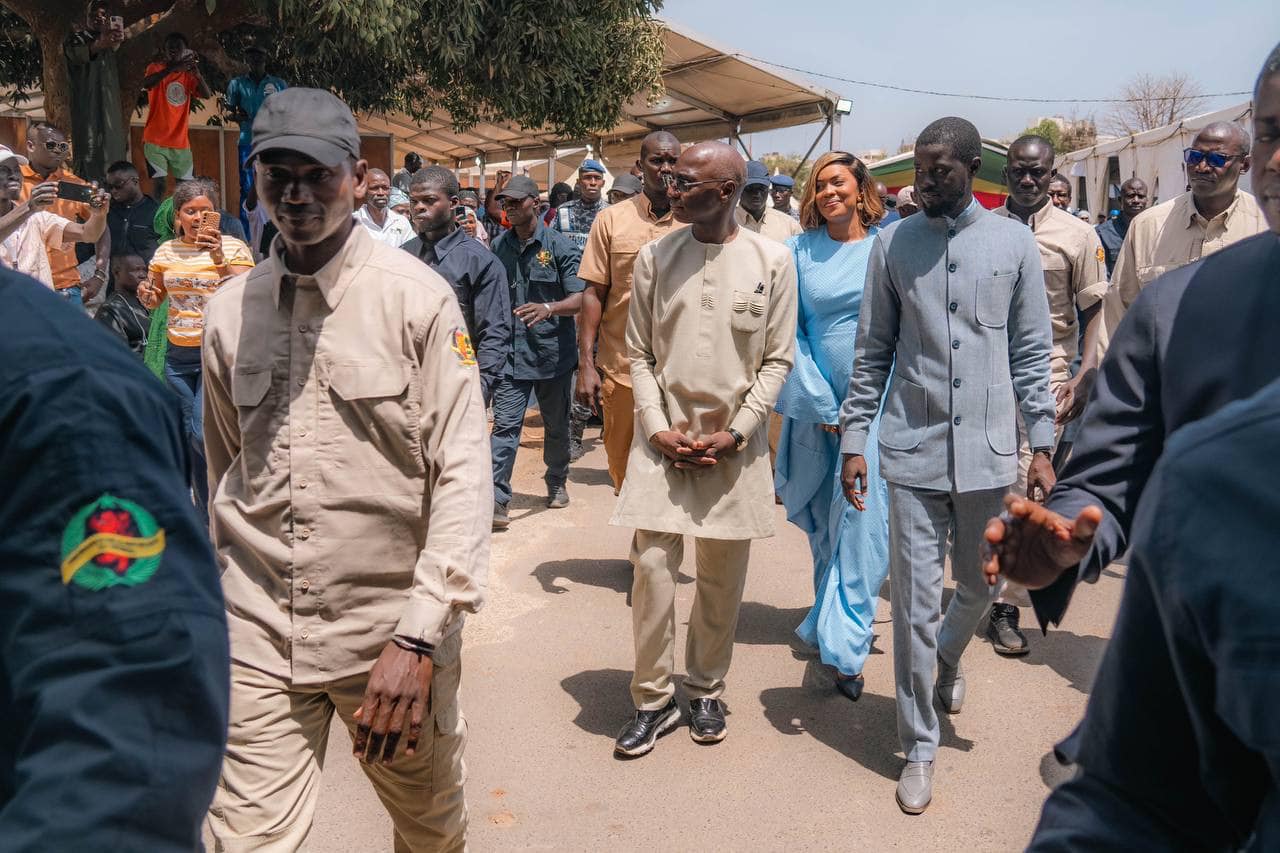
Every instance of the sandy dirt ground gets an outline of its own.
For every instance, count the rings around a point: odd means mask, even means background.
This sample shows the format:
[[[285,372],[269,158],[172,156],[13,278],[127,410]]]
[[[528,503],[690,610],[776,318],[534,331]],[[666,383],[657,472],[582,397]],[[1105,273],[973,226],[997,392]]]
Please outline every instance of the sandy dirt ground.
[[[866,691],[856,704],[835,693],[831,673],[792,634],[812,602],[812,568],[805,536],[778,512],[779,536],[754,543],[727,694],[729,737],[718,746],[697,746],[682,726],[661,739],[652,754],[629,762],[613,758],[612,740],[631,712],[628,688],[632,659],[628,531],[607,525],[615,501],[595,427],[588,429],[588,454],[571,468],[569,508],[547,510],[537,415],[533,415],[518,458],[510,529],[494,536],[487,607],[465,627],[463,701],[471,735],[467,753],[471,849],[480,851],[719,850],[1009,851],[1026,845],[1048,791],[1069,772],[1054,761],[1052,747],[1080,718],[1118,606],[1124,568],[1114,567],[1077,594],[1063,629],[1031,636],[1032,652],[1021,660],[1000,658],[977,636],[963,659],[969,686],[963,713],[944,719],[932,806],[920,817],[903,816],[893,799],[902,760],[896,733],[888,601],[880,601],[875,648],[865,667]],[[333,728],[315,826],[305,849],[315,851],[392,851],[391,824],[350,753],[350,739],[340,724]],[[678,592],[677,668],[682,672],[684,633],[693,590],[691,546]],[[1024,608],[1023,628],[1034,620]]]

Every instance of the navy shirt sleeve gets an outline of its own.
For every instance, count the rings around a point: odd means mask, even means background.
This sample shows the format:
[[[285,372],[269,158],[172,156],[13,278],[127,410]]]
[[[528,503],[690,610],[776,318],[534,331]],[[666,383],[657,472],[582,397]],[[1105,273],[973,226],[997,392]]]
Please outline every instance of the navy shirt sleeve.
[[[513,319],[509,280],[504,266],[488,251],[476,252],[478,259],[473,276],[473,290],[472,295],[475,323],[473,334],[485,403],[491,402],[494,387],[506,367],[511,348]]]
[[[173,851],[199,848],[200,825],[217,783],[228,717],[229,655],[219,580],[207,535],[192,506],[186,483],[187,458],[177,410],[165,388],[102,328],[27,278],[3,272],[0,278],[0,424],[0,599],[5,603],[0,618],[0,718],[0,846],[7,850],[95,849]]]

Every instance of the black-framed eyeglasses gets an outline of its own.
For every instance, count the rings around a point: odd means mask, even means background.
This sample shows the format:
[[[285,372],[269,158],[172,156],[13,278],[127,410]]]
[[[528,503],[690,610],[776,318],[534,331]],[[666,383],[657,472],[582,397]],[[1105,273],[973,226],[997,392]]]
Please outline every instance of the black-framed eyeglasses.
[[[118,190],[127,186],[131,183],[140,181],[138,176],[131,176],[121,180],[112,182],[111,180],[105,183],[105,188],[109,190]]]
[[[1184,161],[1188,166],[1195,167],[1206,161],[1211,168],[1221,168],[1241,155],[1237,154],[1224,154],[1220,152],[1206,152],[1187,147],[1184,151]]]
[[[66,153],[70,148],[70,144],[67,142],[46,141],[44,144],[48,151],[52,153],[59,154]]]
[[[722,184],[732,179],[709,179],[698,181],[689,181],[682,177],[676,176],[673,180],[670,185],[677,193],[683,193],[695,186],[711,183],[717,183]]]

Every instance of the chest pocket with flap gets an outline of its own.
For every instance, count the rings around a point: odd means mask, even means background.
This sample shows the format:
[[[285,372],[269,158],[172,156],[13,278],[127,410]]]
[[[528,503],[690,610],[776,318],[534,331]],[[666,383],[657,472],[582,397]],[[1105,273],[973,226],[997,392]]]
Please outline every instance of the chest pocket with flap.
[[[402,474],[414,477],[421,476],[425,470],[418,428],[421,404],[415,366],[407,360],[361,360],[335,362],[328,367],[329,404],[334,422],[322,425],[321,435],[327,439],[326,458],[339,470],[348,466],[370,476],[390,464]]]

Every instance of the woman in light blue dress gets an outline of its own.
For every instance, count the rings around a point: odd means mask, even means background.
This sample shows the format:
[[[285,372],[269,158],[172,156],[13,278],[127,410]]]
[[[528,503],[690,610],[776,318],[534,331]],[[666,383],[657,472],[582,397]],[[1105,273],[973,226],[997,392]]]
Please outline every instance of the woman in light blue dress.
[[[884,208],[864,163],[847,153],[832,151],[817,160],[801,206],[801,222],[806,232],[787,241],[793,251],[799,279],[799,313],[795,364],[776,406],[784,418],[776,463],[776,489],[785,506],[789,520],[807,533],[813,558],[815,603],[796,633],[806,643],[818,649],[822,662],[837,669],[836,688],[855,702],[862,692],[862,667],[872,643],[872,624],[879,589],[888,571],[888,487],[878,474],[878,418],[872,424],[866,448],[869,493],[865,511],[859,512],[842,496],[837,412],[846,393],[853,362],[855,338],[869,256]]]

